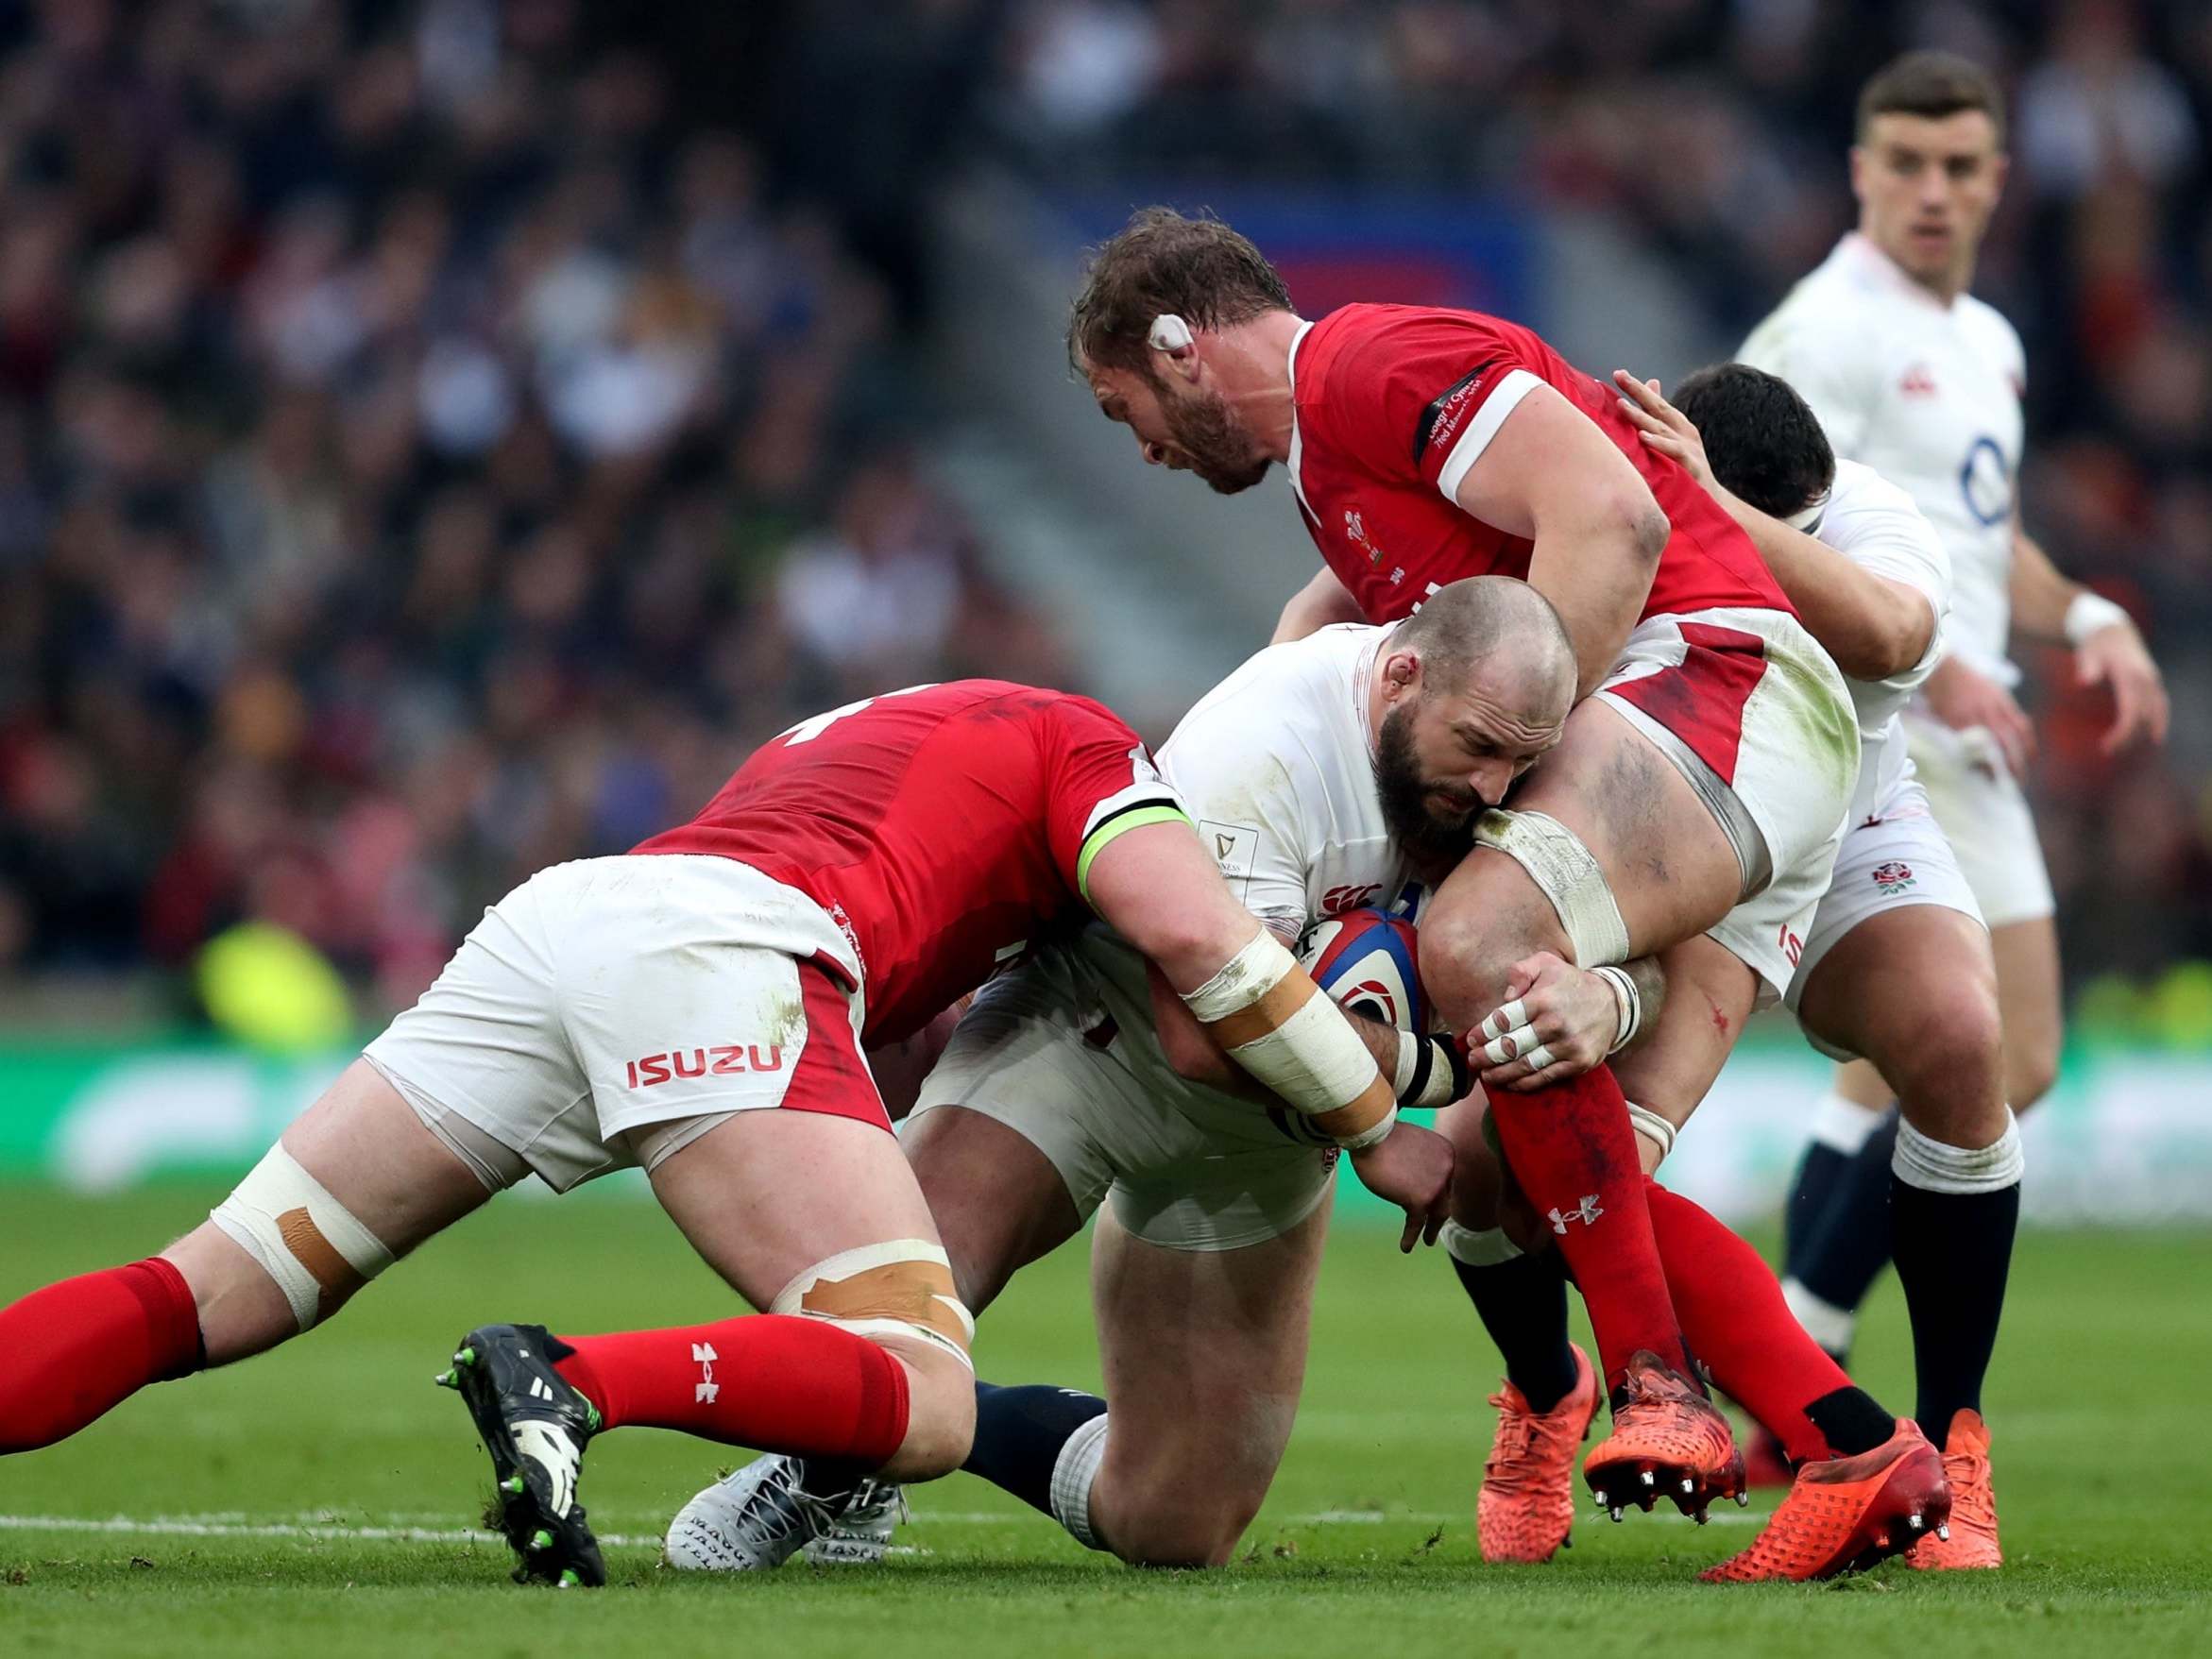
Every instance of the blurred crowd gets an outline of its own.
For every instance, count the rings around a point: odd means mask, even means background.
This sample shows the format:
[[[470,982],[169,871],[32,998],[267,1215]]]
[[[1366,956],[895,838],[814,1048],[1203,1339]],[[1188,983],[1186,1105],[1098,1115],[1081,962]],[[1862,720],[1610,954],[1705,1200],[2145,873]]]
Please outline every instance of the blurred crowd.
[[[0,970],[188,966],[205,941],[242,921],[288,928],[370,991],[363,1012],[413,999],[484,903],[547,862],[621,849],[694,810],[752,745],[808,712],[904,684],[976,671],[1065,679],[1049,628],[979,571],[970,531],[916,464],[916,398],[890,295],[825,211],[771,182],[748,141],[674,107],[660,59],[589,36],[590,8],[562,0],[432,0],[401,6],[59,0],[0,8]]]
[[[1671,264],[1726,338],[1739,335],[1849,222],[1842,162],[1859,81],[1897,48],[1942,43],[1999,65],[2013,98],[2015,175],[1978,286],[2022,327],[2032,369],[2028,517],[2060,561],[2142,618],[2176,683],[2177,735],[2165,755],[2105,758],[2097,700],[2032,652],[2030,693],[2047,718],[2035,781],[2076,972],[2143,973],[2212,951],[2212,8],[2188,0],[813,0],[809,5],[612,8],[574,0],[0,0],[0,971],[181,967],[235,923],[287,928],[368,990],[364,1014],[416,995],[481,905],[543,863],[621,848],[691,809],[752,744],[807,712],[910,681],[979,671],[1069,683],[1053,628],[988,575],[972,530],[929,480],[930,384],[912,366],[928,303],[922,229],[933,183],[980,148],[1061,189],[1142,180],[1466,192],[1608,213]]]
[[[2074,975],[2154,974],[2176,958],[2212,956],[2212,7],[2195,0],[1023,0],[993,111],[1002,152],[1056,186],[1136,178],[1202,200],[1207,186],[1319,184],[1480,193],[1540,212],[1566,205],[1606,213],[1664,259],[1710,313],[1715,339],[1735,340],[1827,251],[1854,215],[1844,167],[1858,88],[1872,70],[1907,46],[1943,45],[1997,67],[2012,99],[2012,180],[1976,285],[2022,330],[2029,360],[2030,448],[2023,490],[2027,520],[2064,569],[2122,601],[2145,625],[2175,685],[2176,730],[2169,752],[2110,760],[2100,750],[2101,702],[2072,687],[2064,653],[2029,652],[2029,699],[2047,718],[2034,779]]]

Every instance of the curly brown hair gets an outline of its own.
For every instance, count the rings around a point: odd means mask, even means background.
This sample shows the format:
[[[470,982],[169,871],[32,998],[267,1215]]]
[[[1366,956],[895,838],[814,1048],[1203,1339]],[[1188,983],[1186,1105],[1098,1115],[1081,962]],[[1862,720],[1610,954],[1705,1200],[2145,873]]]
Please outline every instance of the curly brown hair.
[[[1165,206],[1139,209],[1121,230],[1091,253],[1082,288],[1072,302],[1066,335],[1069,363],[1079,375],[1089,365],[1124,366],[1154,381],[1148,340],[1153,320],[1165,312],[1182,315],[1193,329],[1218,329],[1245,322],[1268,312],[1293,309],[1284,280],[1252,243],[1209,213],[1190,217]]]

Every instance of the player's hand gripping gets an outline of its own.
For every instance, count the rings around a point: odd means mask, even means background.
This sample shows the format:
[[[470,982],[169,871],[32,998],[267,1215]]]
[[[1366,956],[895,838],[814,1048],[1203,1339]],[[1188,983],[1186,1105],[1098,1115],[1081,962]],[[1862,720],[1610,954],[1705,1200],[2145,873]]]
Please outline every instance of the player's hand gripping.
[[[1478,1057],[1480,1081],[1486,1090],[1533,1091],[1584,1073],[1605,1060],[1620,1030],[1620,1005],[1610,986],[1601,977],[1572,965],[1551,952],[1540,952],[1512,966],[1507,979],[1506,1001],[1466,1038],[1471,1053]]]
[[[1369,1192],[1404,1210],[1406,1218],[1401,1241],[1401,1251],[1410,1253],[1417,1241],[1433,1245],[1449,1213],[1454,1155],[1450,1143],[1438,1133],[1401,1120],[1385,1139],[1371,1146],[1349,1154],[1354,1171]]]
[[[1700,435],[1694,425],[1661,395],[1658,381],[1642,381],[1625,370],[1613,370],[1613,381],[1622,394],[1620,405],[1623,414],[1638,430],[1640,437],[1648,448],[1679,463],[1709,494],[1716,492],[1716,482]]]
[[[1945,658],[1926,681],[1922,694],[1930,708],[1944,724],[1957,730],[1987,730],[2012,776],[2023,779],[2036,745],[2032,722],[2007,688],[1953,658]]]
[[[2109,685],[2115,703],[2115,718],[2100,747],[2106,755],[2115,754],[2140,735],[2155,744],[2165,741],[2169,719],[2169,701],[2162,677],[2139,633],[2131,621],[2117,620],[2087,635],[2074,652],[2076,682],[2084,686],[2103,683]]]

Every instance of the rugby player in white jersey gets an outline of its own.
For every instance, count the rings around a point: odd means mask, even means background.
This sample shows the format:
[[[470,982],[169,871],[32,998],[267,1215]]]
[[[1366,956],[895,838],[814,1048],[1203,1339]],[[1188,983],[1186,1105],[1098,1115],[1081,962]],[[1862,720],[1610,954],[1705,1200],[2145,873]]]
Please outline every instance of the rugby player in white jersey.
[[[984,987],[927,1082],[903,1137],[969,1307],[981,1311],[1017,1269],[1072,1237],[1096,1211],[1092,1279],[1107,1398],[1052,1387],[978,1388],[978,1447],[967,1466],[1056,1516],[1079,1540],[1139,1563],[1201,1565],[1224,1561],[1264,1497],[1290,1430],[1304,1370],[1311,1297],[1334,1188],[1335,1149],[1298,1138],[1234,1087],[1218,1050],[1164,1003],[1140,959],[1114,934],[1094,928],[1076,944],[1039,952]],[[1242,902],[1287,942],[1321,918],[1364,906],[1406,910],[1471,845],[1471,818],[1557,740],[1575,691],[1575,660],[1554,611],[1525,584],[1488,577],[1447,586],[1419,617],[1394,628],[1337,627],[1256,655],[1194,707],[1158,754]],[[698,1495],[671,1526],[668,1553],[679,1567],[773,1567],[811,1541],[816,1560],[879,1556],[896,1499],[818,1462],[763,1458]],[[1409,1104],[1443,1105],[1469,1086],[1448,1042],[1361,1021]],[[1617,1000],[1606,981],[1561,964],[1604,1028],[1599,1052],[1615,1033]]]
[[[1839,458],[1865,463],[1909,493],[1943,537],[1954,569],[1947,654],[1906,714],[1907,737],[1933,814],[1989,926],[2003,1028],[2006,1099],[2023,1110],[2055,1079],[2062,1021],[2053,899],[2021,780],[2033,751],[2033,728],[2012,694],[2019,673],[2007,658],[2008,633],[2073,646],[2077,679],[2109,686],[2115,706],[2105,749],[2164,737],[2169,708],[2159,674],[2135,627],[2119,607],[2061,576],[2018,521],[2016,485],[2022,458],[2024,359],[2017,334],[1999,313],[1968,293],[1981,242],[2007,176],[2002,98],[1987,72],[1954,55],[1915,51],[1884,67],[1862,92],[1850,168],[1860,224],[1748,338],[1741,357],[1787,380],[1815,411]],[[1897,1080],[1862,1064],[1845,1067],[1820,1110],[1790,1205],[1787,1260],[1791,1303],[1814,1335],[1840,1357],[1848,1349],[1857,1307],[1886,1258]]]
[[[2017,1208],[2021,1152],[2003,1097],[1994,966],[1974,902],[1912,775],[1898,715],[1939,659],[1951,579],[1945,547],[1908,496],[1862,465],[1836,462],[1813,414],[1785,382],[1745,364],[1725,364],[1689,378],[1674,409],[1653,385],[1617,373],[1623,410],[1653,449],[1680,463],[1750,535],[1809,627],[1845,670],[1861,731],[1862,765],[1831,886],[1818,906],[1786,997],[1818,1047],[1839,1059],[1867,1054],[1898,1081],[1906,1114],[1891,1210],[1916,1342],[1922,1428],[1950,1435],[1951,1525],[1912,1537],[1911,1562],[1922,1567],[1994,1565],[1998,1549],[1978,1393],[1995,1337]],[[1654,1187],[1652,1211],[1676,1305],[1703,1363],[1798,1461],[1831,1464],[1792,1490],[1772,1534],[1708,1577],[1790,1576],[1793,1561],[1811,1556],[1849,1563],[1880,1528],[1845,1525],[1835,1500],[1854,1462],[1821,1447],[1840,1412],[1865,1409],[1863,1400],[1833,1394],[1842,1378],[1831,1363],[1768,1336],[1780,1297],[1764,1269],[1732,1257],[1723,1238],[1689,1239],[1674,1195]],[[1561,1532],[1522,1497],[1559,1479],[1582,1426],[1573,1414],[1527,1412],[1508,1390],[1478,1513],[1486,1560],[1547,1560]],[[1654,1171],[1714,1076],[1704,1047],[1673,1040],[1681,1022],[1701,1012],[1694,998],[1676,995],[1648,1044],[1615,1063]],[[1557,1315],[1544,1329],[1525,1321],[1496,1331],[1512,1377],[1558,1369],[1570,1355],[1565,1320]],[[1446,1235],[1465,1278],[1538,1273],[1543,1264],[1498,1239],[1451,1230]]]
[[[1266,1494],[1292,1421],[1303,1371],[1310,1292],[1327,1216],[1328,1162],[1271,1134],[1211,1048],[1163,1003],[1126,947],[1096,929],[1079,949],[1040,956],[986,989],[925,1088],[909,1145],[966,1296],[988,1303],[1016,1268],[1069,1237],[1102,1199],[1094,1279],[1109,1400],[1056,1387],[978,1388],[977,1448],[966,1466],[1052,1515],[1081,1541],[1150,1565],[1223,1561]],[[1550,605],[1525,584],[1487,577],[1447,585],[1415,618],[1391,629],[1337,626],[1260,653],[1193,708],[1159,759],[1219,855],[1233,889],[1286,940],[1332,915],[1370,905],[1407,909],[1469,850],[1473,804],[1493,801],[1557,736],[1573,691],[1572,654]],[[1687,1200],[1653,1186],[1654,1211],[1694,1254],[1736,1264],[1727,1295],[1702,1299],[1691,1344],[1749,1356],[1756,1369],[1715,1366],[1718,1381],[1795,1420],[1790,1380],[1819,1377],[1805,1392],[1826,1428],[1866,1416],[1878,1440],[1899,1425],[1844,1378],[1790,1318],[1758,1254]],[[787,1460],[762,1460],[699,1496],[671,1527],[670,1558],[682,1566],[772,1566],[812,1539],[815,1560],[878,1556],[894,1503],[877,1488],[849,1506],[821,1499],[839,1477]],[[1660,976],[1650,961],[1586,973],[1546,952],[1516,968],[1516,1002],[1565,1065],[1584,1070],[1661,1023]],[[1844,1515],[1839,1539],[1883,1516],[1901,1549],[1914,1520],[1940,1528],[1948,1505],[1883,1458],[1843,1473],[1884,1493]],[[1569,1457],[1598,1405],[1593,1367],[1565,1338],[1565,1293],[1555,1276],[1550,1292],[1575,1422]],[[1424,1087],[1420,1042],[1380,1031],[1406,1052],[1397,1078],[1406,1098],[1432,1104],[1468,1092],[1438,1051]],[[1808,1576],[1825,1558],[1801,1561],[1795,1521],[1758,1542],[1760,1576]],[[1571,1464],[1549,1476],[1551,1513],[1566,1512],[1544,1554],[1571,1524]],[[1758,1330],[1744,1278],[1762,1278],[1769,1308]],[[1813,1456],[1830,1455],[1820,1427],[1804,1423]],[[1614,1500],[1649,1506],[1657,1489]],[[1830,1503],[1845,1486],[1816,1480]]]
[[[1973,894],[1916,779],[1904,736],[1903,709],[1939,660],[1952,581],[1943,542],[1908,496],[1863,464],[1837,460],[1810,408],[1783,381],[1744,364],[1703,369],[1681,382],[1672,406],[1652,384],[1616,375],[1653,447],[1677,459],[1748,527],[1809,624],[1845,669],[1862,727],[1862,770],[1837,865],[1786,998],[1815,1047],[1842,1062],[1863,1056],[1895,1083],[1902,1111],[1885,1219],[1914,1333],[1920,1428],[1946,1450],[1953,1507],[1948,1536],[1924,1535],[1907,1557],[1918,1568],[1994,1567],[2001,1561],[1980,1397],[2002,1304],[2024,1168],[2017,1128],[2006,1105],[1995,962]],[[1808,537],[1848,558],[1823,557]]]

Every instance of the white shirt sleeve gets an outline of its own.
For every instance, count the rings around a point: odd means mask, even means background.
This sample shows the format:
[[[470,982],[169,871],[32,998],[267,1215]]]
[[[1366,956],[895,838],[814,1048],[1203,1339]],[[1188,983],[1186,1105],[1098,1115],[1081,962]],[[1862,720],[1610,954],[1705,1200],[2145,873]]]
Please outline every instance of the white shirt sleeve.
[[[1864,450],[1885,382],[1878,343],[1851,318],[1816,315],[1812,305],[1793,297],[1755,329],[1739,352],[1740,360],[1786,381],[1812,409],[1838,458],[1858,458]]]
[[[1948,613],[1952,582],[1949,557],[1939,535],[1908,494],[1865,465],[1839,459],[1834,482],[1815,532],[1818,539],[1871,573],[1916,589],[1927,599],[1934,618],[1930,643],[1919,663],[1882,683],[1899,689],[1913,689],[1925,680],[1942,655],[1944,625]]]
[[[1294,776],[1303,747],[1295,743],[1270,743],[1258,734],[1271,725],[1246,696],[1207,700],[1190,713],[1158,754],[1161,767],[1181,796],[1209,853],[1216,856],[1233,895],[1284,940],[1295,940],[1304,927],[1309,909],[1310,835],[1304,804],[1315,797],[1319,781]]]

